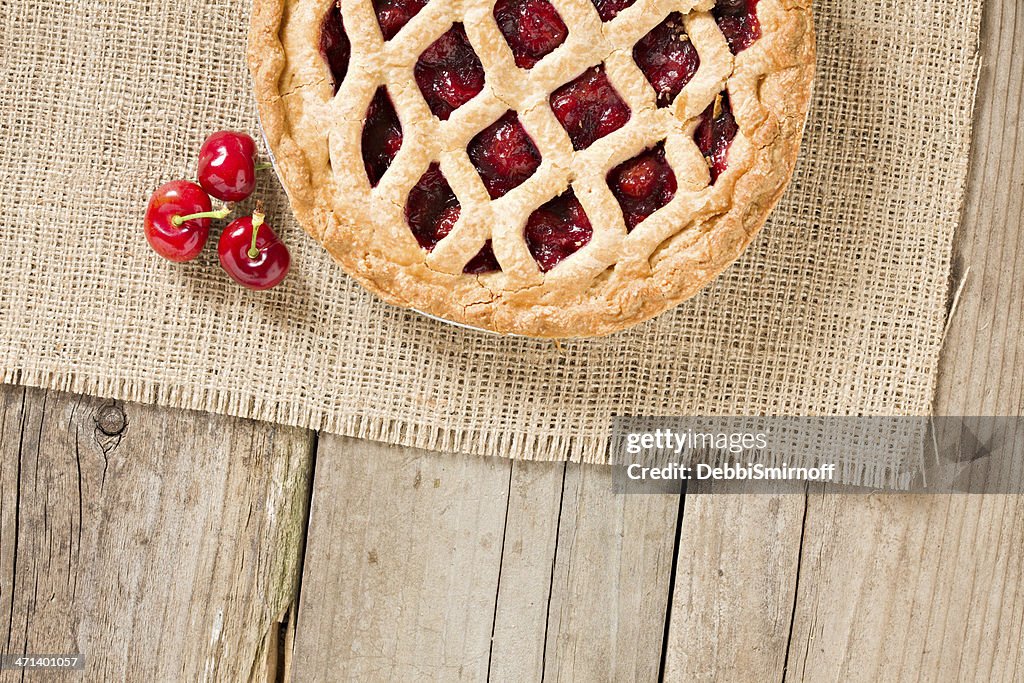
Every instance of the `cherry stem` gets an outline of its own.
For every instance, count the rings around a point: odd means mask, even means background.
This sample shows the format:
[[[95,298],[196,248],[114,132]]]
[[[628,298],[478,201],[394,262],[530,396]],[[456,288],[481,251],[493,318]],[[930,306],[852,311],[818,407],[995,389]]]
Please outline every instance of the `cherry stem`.
[[[254,167],[256,171],[260,171],[267,170],[273,167],[273,164],[268,162],[257,162]]]
[[[247,256],[251,259],[255,260],[259,255],[259,251],[256,246],[258,230],[263,224],[266,216],[263,212],[263,201],[257,201],[256,208],[252,215],[252,234],[250,246],[247,252]]]
[[[222,219],[229,215],[231,211],[230,206],[224,206],[219,209],[212,211],[195,213],[182,216],[177,214],[171,217],[171,222],[175,227],[179,227],[184,223],[190,220],[207,218],[218,219]]]

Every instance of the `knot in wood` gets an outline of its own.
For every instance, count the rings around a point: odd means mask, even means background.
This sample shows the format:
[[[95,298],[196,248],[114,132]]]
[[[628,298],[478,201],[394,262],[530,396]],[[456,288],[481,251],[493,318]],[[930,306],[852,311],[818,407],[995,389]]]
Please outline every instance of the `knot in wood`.
[[[116,436],[121,434],[127,426],[127,420],[126,415],[122,407],[116,403],[112,402],[103,405],[97,411],[95,417],[96,426],[103,433],[108,436]]]

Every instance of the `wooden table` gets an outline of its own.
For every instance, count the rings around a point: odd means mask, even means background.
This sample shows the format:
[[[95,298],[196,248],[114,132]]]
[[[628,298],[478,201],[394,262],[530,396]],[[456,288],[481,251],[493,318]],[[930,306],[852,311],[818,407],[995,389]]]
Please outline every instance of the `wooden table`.
[[[476,458],[399,448],[250,421],[5,385],[0,391],[0,609],[3,652],[84,652],[90,680],[339,680],[652,681],[657,679],[743,681],[1024,681],[1024,502],[1019,495],[834,495],[815,485],[804,495],[698,495],[708,488],[693,487],[683,496],[612,496],[609,468]],[[944,343],[936,405],[939,414],[1024,414],[1024,82],[1024,7],[1019,0],[989,0],[981,42],[984,54],[967,206],[955,248],[955,279],[970,273]]]

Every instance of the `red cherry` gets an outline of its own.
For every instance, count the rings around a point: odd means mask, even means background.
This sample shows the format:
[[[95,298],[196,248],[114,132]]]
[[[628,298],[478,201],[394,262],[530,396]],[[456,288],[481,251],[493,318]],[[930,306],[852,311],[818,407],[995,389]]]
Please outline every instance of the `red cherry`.
[[[288,249],[278,238],[269,225],[264,223],[264,214],[259,209],[251,216],[241,217],[230,223],[221,234],[218,245],[218,254],[221,265],[232,278],[244,286],[256,290],[270,289],[280,283],[286,276],[290,266],[290,255]]]
[[[199,152],[198,173],[199,182],[205,191],[212,196],[227,202],[237,202],[245,199],[254,191],[256,180],[256,146],[252,137],[245,133],[229,131],[220,131],[209,136],[203,144]]]
[[[485,78],[484,69],[467,36],[463,24],[457,23],[422,52],[414,68],[414,77],[432,113],[442,120],[448,120],[452,112],[476,96],[483,89]]]
[[[727,168],[727,153],[732,142],[738,132],[738,127],[731,110],[730,100],[727,93],[723,93],[709,105],[702,115],[694,136],[696,143],[702,154],[709,163],[711,184],[715,183],[717,179]]]
[[[638,42],[633,49],[634,60],[654,89],[657,94],[658,107],[668,106],[695,74],[700,65],[700,56],[687,35],[682,14],[672,13],[660,24]]]
[[[592,0],[603,22],[607,22],[614,18],[620,12],[624,9],[634,4],[636,0]]]
[[[541,164],[541,155],[520,122],[515,112],[509,111],[496,122],[476,135],[470,142],[467,149],[470,158],[480,175],[492,199],[501,197],[530,178]]]
[[[151,196],[144,216],[144,233],[150,245],[158,254],[172,261],[181,262],[193,259],[200,253],[208,238],[211,218],[223,218],[231,211],[225,207],[217,211],[212,211],[209,197],[198,185],[184,180],[175,180],[160,186]]]
[[[574,80],[556,89],[550,97],[550,104],[555,116],[570,136],[575,150],[584,150],[599,139],[622,127],[629,120],[631,113],[629,106],[622,99],[606,75],[603,64],[589,69]]]
[[[652,193],[659,176],[659,169],[653,159],[639,159],[634,163],[625,167],[619,176],[617,185],[623,195],[636,199],[646,198]]]
[[[391,40],[426,4],[426,0],[374,0],[373,4],[385,40]]]
[[[557,11],[547,0],[498,0],[493,11],[494,17],[512,52],[517,66],[526,69],[532,68],[538,61],[566,41],[568,30]]]
[[[737,54],[747,48],[760,37],[761,33],[760,25],[756,11],[757,0],[718,0],[712,12],[733,53]]]
[[[592,236],[592,225],[571,187],[567,192],[549,201],[533,212],[527,220],[525,228],[525,236],[527,245],[542,272],[548,272],[563,260],[587,244]]]

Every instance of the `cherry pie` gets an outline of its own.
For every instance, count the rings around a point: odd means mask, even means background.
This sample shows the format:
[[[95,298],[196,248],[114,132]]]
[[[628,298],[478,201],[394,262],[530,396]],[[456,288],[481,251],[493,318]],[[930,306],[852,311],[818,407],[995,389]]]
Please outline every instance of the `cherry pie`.
[[[539,337],[574,337],[606,334],[640,322],[688,298],[736,258],[762,226],[793,172],[813,78],[814,38],[809,0],[254,0],[249,56],[264,131],[298,220],[355,279],[388,301],[471,326]]]

